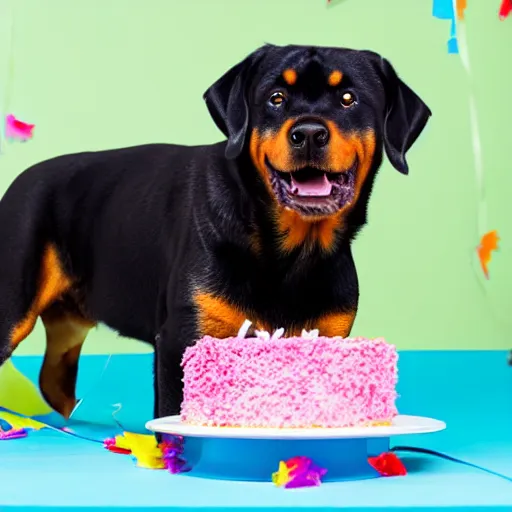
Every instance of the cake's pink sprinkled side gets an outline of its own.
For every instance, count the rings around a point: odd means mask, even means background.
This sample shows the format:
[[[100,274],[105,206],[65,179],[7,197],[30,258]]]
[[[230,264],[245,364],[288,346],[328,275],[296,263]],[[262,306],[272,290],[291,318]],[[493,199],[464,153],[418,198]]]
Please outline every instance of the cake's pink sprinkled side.
[[[363,338],[344,339],[340,337],[308,339],[296,337],[271,340],[231,338],[220,340],[206,336],[194,346],[187,348],[183,359],[184,377],[184,399],[181,412],[183,421],[196,424],[228,426],[277,427],[339,427],[366,424],[370,421],[388,420],[396,415],[397,352],[394,346],[386,343],[383,339],[368,340]]]

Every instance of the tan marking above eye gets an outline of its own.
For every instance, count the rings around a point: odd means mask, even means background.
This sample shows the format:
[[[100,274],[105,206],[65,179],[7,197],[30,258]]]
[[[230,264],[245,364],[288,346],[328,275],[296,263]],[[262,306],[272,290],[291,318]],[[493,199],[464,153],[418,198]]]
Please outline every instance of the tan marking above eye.
[[[290,68],[285,70],[282,74],[283,77],[286,83],[291,86],[295,84],[297,80],[297,72],[293,69]]]
[[[341,82],[343,75],[340,70],[336,70],[332,71],[328,78],[328,84],[333,87],[334,87],[338,86]]]

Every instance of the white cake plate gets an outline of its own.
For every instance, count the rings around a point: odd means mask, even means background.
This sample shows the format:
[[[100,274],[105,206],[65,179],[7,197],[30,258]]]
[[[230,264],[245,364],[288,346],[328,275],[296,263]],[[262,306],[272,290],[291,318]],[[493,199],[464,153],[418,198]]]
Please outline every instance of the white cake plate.
[[[239,439],[294,440],[348,439],[365,438],[380,438],[398,435],[432,433],[446,429],[446,424],[442,421],[425,417],[405,415],[397,415],[390,426],[360,427],[330,428],[242,428],[200,426],[190,425],[182,422],[179,416],[171,416],[152,420],[146,423],[146,428],[151,431],[161,433],[178,435],[186,437]]]

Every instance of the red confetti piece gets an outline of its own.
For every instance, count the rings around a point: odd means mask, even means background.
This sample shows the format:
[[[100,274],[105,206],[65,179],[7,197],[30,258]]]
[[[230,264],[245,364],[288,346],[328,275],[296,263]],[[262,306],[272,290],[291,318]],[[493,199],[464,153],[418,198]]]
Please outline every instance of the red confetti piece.
[[[127,455],[131,454],[131,450],[123,448],[118,447],[114,445],[109,445],[111,446],[106,446],[106,449],[111,452],[119,454],[123,454]]]
[[[512,10],[512,0],[502,0],[502,1],[499,12],[499,16],[500,20],[503,20],[508,17],[508,16]]]
[[[113,453],[124,454],[129,455],[127,454],[131,454],[131,450],[127,448],[120,447],[116,445],[116,438],[108,438],[104,440],[104,447],[109,451]]]
[[[401,460],[393,453],[387,452],[380,455],[376,457],[369,457],[368,460],[369,464],[382,476],[404,476],[407,474],[407,470]]]

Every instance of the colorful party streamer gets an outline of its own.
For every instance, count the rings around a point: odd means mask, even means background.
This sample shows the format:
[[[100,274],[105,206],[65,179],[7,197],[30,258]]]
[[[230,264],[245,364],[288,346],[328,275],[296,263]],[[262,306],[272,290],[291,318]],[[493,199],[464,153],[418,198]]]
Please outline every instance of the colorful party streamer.
[[[477,216],[477,231],[476,235],[480,242],[477,248],[477,252],[484,275],[488,280],[488,266],[492,256],[492,251],[496,250],[498,240],[496,231],[488,231],[487,224],[487,207],[485,187],[483,155],[476,102],[473,90],[473,81],[464,20],[464,12],[467,6],[467,0],[433,0],[433,15],[441,19],[448,19],[452,22],[451,38],[448,44],[450,53],[458,53],[468,81],[469,97],[468,96],[471,138],[475,177],[478,197]],[[509,13],[503,1],[500,17]],[[512,11],[512,0],[505,0],[510,3]]]
[[[459,53],[458,43],[456,30],[457,26],[455,13],[460,11],[463,13],[464,9],[458,8],[458,0],[433,0],[433,16],[437,18],[450,21],[450,37],[447,42],[448,53],[453,54]]]
[[[44,423],[40,422],[28,417],[12,413],[6,410],[2,410],[0,413],[0,420],[8,424],[10,428],[15,430],[24,429],[40,430],[40,429],[49,427]]]
[[[27,437],[28,433],[26,429],[24,428],[16,429],[12,428],[6,431],[5,431],[0,428],[0,440],[9,440],[18,439],[22,438]]]
[[[452,456],[448,454],[425,448],[408,446],[395,446],[391,448],[391,452],[407,452],[425,455],[429,455],[459,464],[476,469],[478,470],[505,480],[512,483],[512,476],[497,472],[490,469]]]
[[[473,80],[470,61],[465,27],[464,23],[460,23],[458,32],[459,34],[459,45],[461,62],[466,73],[469,86],[469,102],[470,124],[475,175],[478,196],[477,219],[477,236],[480,242],[477,248],[478,257],[485,277],[489,280],[488,266],[492,257],[492,252],[498,248],[497,243],[499,239],[496,230],[488,231],[487,222],[487,206],[485,186],[484,165],[481,138],[479,127],[478,115],[475,96],[473,92]]]

